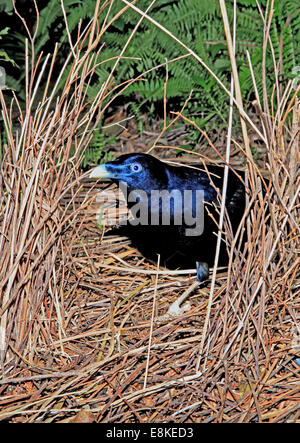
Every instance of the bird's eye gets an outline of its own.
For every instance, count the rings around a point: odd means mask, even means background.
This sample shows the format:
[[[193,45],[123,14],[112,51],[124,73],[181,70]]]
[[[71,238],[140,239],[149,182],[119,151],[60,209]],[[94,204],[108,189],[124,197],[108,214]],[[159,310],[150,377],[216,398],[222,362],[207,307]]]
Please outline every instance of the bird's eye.
[[[135,172],[139,172],[142,168],[140,164],[138,163],[134,163],[130,166],[132,171]]]

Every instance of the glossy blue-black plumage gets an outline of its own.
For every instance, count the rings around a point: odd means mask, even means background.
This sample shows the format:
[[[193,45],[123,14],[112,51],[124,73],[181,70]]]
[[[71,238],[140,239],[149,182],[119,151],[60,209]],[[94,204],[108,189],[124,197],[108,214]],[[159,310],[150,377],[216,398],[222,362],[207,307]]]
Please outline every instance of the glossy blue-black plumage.
[[[222,188],[224,168],[210,165],[193,168],[182,166],[178,167],[167,164],[150,155],[144,154],[125,154],[101,167],[102,177],[109,178],[118,183],[126,183],[127,189],[127,196],[132,192],[146,193],[149,198],[148,203],[151,202],[151,191],[156,190],[160,191],[165,190],[169,192],[176,190],[181,191],[183,196],[184,191],[189,190],[193,193],[192,207],[195,213],[195,201],[196,191],[202,191],[206,205],[204,212],[204,230],[201,236],[187,236],[185,224],[177,225],[171,224],[167,226],[161,224],[161,214],[163,210],[162,204],[151,210],[159,213],[160,224],[151,225],[151,219],[149,211],[149,219],[145,225],[128,225],[121,228],[123,233],[127,234],[140,251],[147,257],[153,260],[157,261],[157,254],[161,255],[161,262],[170,268],[194,267],[197,262],[197,276],[199,281],[205,280],[208,276],[208,266],[212,265],[215,253],[217,227],[212,218],[208,215],[207,208],[215,220],[219,221],[219,214],[215,207],[219,205],[217,194]],[[234,233],[244,212],[245,202],[245,189],[242,181],[243,173],[236,174],[230,170],[226,197],[226,208]],[[226,264],[228,257],[224,242],[223,242],[220,255],[220,264]],[[132,202],[128,201],[128,206],[133,206]]]

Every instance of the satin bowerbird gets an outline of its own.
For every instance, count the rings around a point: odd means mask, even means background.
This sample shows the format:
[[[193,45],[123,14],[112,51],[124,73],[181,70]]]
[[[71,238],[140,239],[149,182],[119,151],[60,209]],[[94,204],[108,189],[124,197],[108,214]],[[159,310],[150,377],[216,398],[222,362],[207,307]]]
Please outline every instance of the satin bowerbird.
[[[159,253],[162,264],[171,269],[196,267],[198,281],[202,282],[208,278],[209,272],[209,267],[213,265],[215,255],[218,227],[220,203],[224,172],[224,166],[208,165],[199,165],[199,167],[175,166],[162,161],[149,154],[135,153],[120,155],[116,160],[101,165],[91,170],[90,177],[110,179],[119,185],[127,200],[127,204],[133,215],[132,220],[127,222],[126,226],[121,227],[144,256],[156,262]],[[234,234],[242,218],[245,208],[245,187],[243,182],[244,172],[229,169],[225,204],[227,221],[230,220],[229,231]],[[219,260],[219,265],[226,265],[228,261],[228,246],[223,238],[221,245]]]

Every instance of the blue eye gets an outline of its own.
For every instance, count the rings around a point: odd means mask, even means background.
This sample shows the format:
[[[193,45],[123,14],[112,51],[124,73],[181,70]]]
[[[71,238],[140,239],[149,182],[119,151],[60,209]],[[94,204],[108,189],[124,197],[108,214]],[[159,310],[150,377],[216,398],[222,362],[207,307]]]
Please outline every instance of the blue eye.
[[[142,168],[140,164],[138,163],[133,163],[130,167],[133,172],[139,172]]]

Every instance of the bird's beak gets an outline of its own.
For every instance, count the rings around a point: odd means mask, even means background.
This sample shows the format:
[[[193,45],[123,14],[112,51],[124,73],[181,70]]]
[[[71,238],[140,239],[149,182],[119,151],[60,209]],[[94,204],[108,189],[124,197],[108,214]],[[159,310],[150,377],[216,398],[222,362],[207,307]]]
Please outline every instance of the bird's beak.
[[[91,178],[110,178],[111,176],[111,174],[107,169],[105,164],[102,164],[92,170],[89,176]]]

